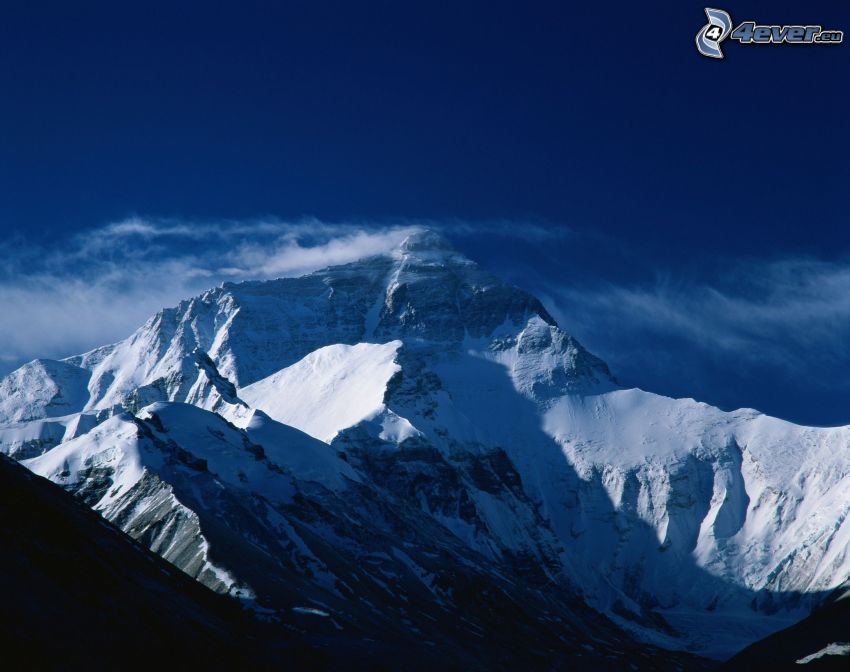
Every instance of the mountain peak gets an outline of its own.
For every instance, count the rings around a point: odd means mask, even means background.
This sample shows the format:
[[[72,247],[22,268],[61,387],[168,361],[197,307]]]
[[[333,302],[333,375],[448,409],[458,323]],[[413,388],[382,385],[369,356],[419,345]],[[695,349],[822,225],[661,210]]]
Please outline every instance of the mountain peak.
[[[415,230],[402,241],[397,249],[402,253],[428,251],[440,251],[453,253],[455,251],[450,241],[442,234],[432,229],[421,228]]]
[[[470,260],[456,250],[448,238],[441,233],[432,229],[418,228],[406,237],[393,252],[393,256],[403,260],[421,262],[429,264],[461,263],[466,264],[473,264]]]

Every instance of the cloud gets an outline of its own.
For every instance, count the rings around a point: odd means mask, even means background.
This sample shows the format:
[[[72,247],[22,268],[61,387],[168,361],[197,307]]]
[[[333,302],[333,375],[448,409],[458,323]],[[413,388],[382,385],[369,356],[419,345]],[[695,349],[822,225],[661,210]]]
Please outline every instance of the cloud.
[[[555,316],[609,363],[623,382],[666,394],[693,396],[730,408],[755,405],[787,417],[816,418],[818,422],[846,421],[847,411],[841,410],[850,390],[850,382],[840,372],[850,369],[850,264],[850,260],[826,261],[808,258],[789,258],[772,260],[726,259],[710,272],[702,271],[696,279],[661,275],[650,282],[626,284],[602,284],[561,287],[547,297]]]
[[[285,222],[276,220],[197,222],[133,218],[86,231],[47,245],[31,245],[20,238],[3,243],[0,253],[6,262],[0,270],[0,302],[4,315],[0,323],[1,360],[4,370],[35,357],[63,357],[124,338],[155,312],[226,280],[260,279],[298,275],[329,265],[344,263],[392,250],[416,227],[408,224],[373,227],[363,224],[337,224],[308,220]]]
[[[301,274],[318,268],[345,263],[386,252],[398,246],[414,227],[403,227],[384,230],[356,230],[352,232],[340,232],[326,231],[325,235],[339,234],[319,245],[305,246],[295,237],[285,236],[270,248],[252,241],[241,244],[234,252],[231,259],[237,266],[226,269],[229,274],[246,275],[252,274],[258,277],[272,277]]]

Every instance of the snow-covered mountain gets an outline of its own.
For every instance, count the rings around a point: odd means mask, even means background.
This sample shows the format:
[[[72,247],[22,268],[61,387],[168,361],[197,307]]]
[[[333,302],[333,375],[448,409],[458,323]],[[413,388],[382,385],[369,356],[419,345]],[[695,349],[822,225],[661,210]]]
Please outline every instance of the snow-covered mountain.
[[[295,278],[224,285],[157,314],[128,339],[61,362],[37,360],[0,382],[0,449],[78,495],[115,523],[202,582],[274,610],[303,609],[345,631],[452,649],[459,662],[491,661],[520,640],[536,664],[637,656],[632,639],[721,658],[803,617],[849,575],[850,429],[804,428],[748,410],[726,413],[701,403],[620,388],[605,365],[560,328],[537,299],[490,276],[432,231],[414,233],[393,253]],[[636,659],[650,667],[677,661],[647,644]]]

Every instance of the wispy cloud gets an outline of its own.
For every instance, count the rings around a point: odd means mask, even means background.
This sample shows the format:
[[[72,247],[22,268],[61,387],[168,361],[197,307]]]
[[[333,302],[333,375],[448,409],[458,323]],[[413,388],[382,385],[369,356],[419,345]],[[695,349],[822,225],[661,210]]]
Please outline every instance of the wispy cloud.
[[[850,269],[850,260],[828,261],[806,258],[790,258],[766,261],[747,259],[728,260],[711,274],[702,274],[698,280],[661,276],[649,284],[617,285],[602,282],[595,286],[563,287],[549,297],[555,312],[613,367],[626,382],[668,393],[706,398],[722,405],[757,405],[758,399],[781,395],[781,389],[752,391],[760,386],[754,379],[760,376],[785,389],[790,408],[782,410],[788,417],[800,417],[790,406],[793,400],[805,411],[804,394],[849,393],[850,383],[842,373],[850,369]],[[747,387],[747,394],[739,394],[736,385]]]
[[[6,362],[4,369],[37,356],[62,357],[125,337],[153,313],[225,280],[259,279],[298,275],[329,265],[344,263],[392,250],[415,226],[407,224],[379,227],[308,220],[285,222],[274,220],[216,222],[193,222],[132,218],[75,235],[68,240],[36,246],[19,239],[5,242],[0,249],[4,263],[0,272],[0,304],[3,308],[3,318],[0,322],[0,362]]]

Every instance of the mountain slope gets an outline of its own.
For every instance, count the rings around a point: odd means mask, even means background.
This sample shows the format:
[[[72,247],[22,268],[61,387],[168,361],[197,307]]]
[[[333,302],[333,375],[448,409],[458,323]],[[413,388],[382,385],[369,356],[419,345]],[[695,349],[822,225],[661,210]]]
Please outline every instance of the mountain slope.
[[[748,647],[727,662],[723,669],[736,670],[768,669],[773,670],[847,670],[850,665],[850,592],[846,588],[804,620]]]
[[[482,558],[459,542],[449,531],[398,498],[362,486],[347,463],[337,456],[336,475],[346,483],[333,493],[317,481],[302,481],[272,459],[290,452],[288,443],[252,443],[251,424],[243,431],[207,411],[182,404],[160,402],[143,409],[137,416],[118,414],[88,433],[26,463],[29,468],[56,481],[161,555],[214,589],[242,597],[276,619],[288,621],[293,613],[314,613],[337,628],[346,641],[373,642],[370,648],[438,649],[459,668],[490,669],[495,665],[547,665],[563,642],[599,641],[600,650],[582,652],[589,666],[607,658],[643,660],[647,669],[665,669],[679,658],[636,645],[612,623],[582,605],[571,593],[549,596],[537,589],[529,591],[521,577],[510,577],[495,559]],[[263,427],[273,439],[298,437],[297,449],[333,452],[332,448],[263,417]],[[520,632],[531,650],[513,650],[506,635]],[[434,486],[463,491],[463,484],[447,481]]]
[[[81,411],[89,399],[87,386],[91,375],[89,371],[64,362],[43,359],[30,362],[0,381],[0,424],[7,424],[44,418],[62,416]]]
[[[612,651],[635,656],[634,638],[662,647],[691,650],[720,658],[805,616],[849,575],[850,430],[803,428],[746,409],[729,414],[697,402],[620,389],[606,366],[557,325],[537,299],[483,271],[434,233],[413,234],[393,253],[295,278],[225,285],[156,315],[127,340],[66,360],[65,364],[90,373],[81,410],[54,419],[47,394],[17,396],[19,372],[0,385],[0,404],[11,421],[0,429],[0,450],[27,459],[26,464],[77,494],[146,545],[217,590],[235,592],[277,612],[306,607],[320,611],[352,636],[441,645],[468,664],[470,651],[480,652],[479,664],[502,660],[535,667],[561,660],[598,662]],[[643,664],[660,667],[681,662],[647,645]],[[510,613],[518,626],[506,634],[496,613]],[[38,389],[49,389],[57,377],[46,374]],[[595,638],[593,651],[577,648]]]
[[[91,371],[86,409],[105,408],[127,403],[130,395],[139,407],[155,401],[186,401],[194,385],[206,379],[209,372],[198,366],[198,352],[207,353],[223,378],[241,387],[261,380],[322,347],[337,344],[354,345],[361,342],[384,343],[397,339],[427,342],[454,348],[466,337],[486,338],[501,325],[525,323],[532,315],[554,323],[539,301],[525,292],[503,284],[470,261],[447,249],[445,240],[428,232],[410,237],[394,254],[327,269],[304,277],[224,285],[157,314],[126,340],[67,360],[68,364]],[[563,352],[569,351],[584,374],[607,380],[609,376],[605,365],[564,334]]]
[[[0,581],[4,598],[0,613],[0,631],[4,660],[32,669],[108,669],[141,650],[148,660],[172,665],[246,665],[270,670],[277,660],[301,661],[306,665],[320,664],[321,659],[287,635],[277,636],[274,645],[256,639],[262,628],[235,603],[211,592],[124,535],[59,488],[0,455]]]
[[[321,440],[330,442],[340,431],[372,417],[382,409],[383,398],[387,383],[400,368],[394,359],[402,341],[393,341],[384,345],[362,343],[354,346],[333,345],[318,349],[300,361],[260,381],[239,390],[240,397],[252,407],[260,409],[279,421],[293,426]]]

